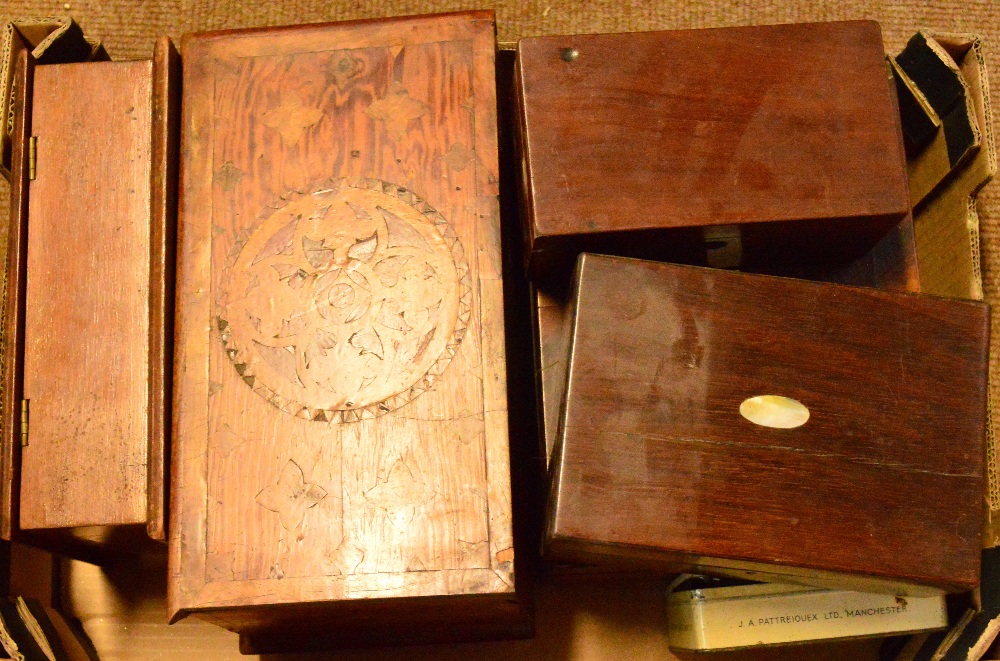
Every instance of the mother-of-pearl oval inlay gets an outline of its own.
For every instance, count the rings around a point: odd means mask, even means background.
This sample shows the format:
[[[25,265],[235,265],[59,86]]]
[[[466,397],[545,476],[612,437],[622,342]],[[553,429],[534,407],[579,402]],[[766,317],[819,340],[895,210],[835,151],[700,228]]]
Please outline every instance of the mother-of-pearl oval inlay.
[[[810,413],[807,407],[797,400],[777,395],[761,395],[748,398],[740,404],[740,414],[746,419],[755,424],[772,428],[788,429],[800,427],[808,421]]]

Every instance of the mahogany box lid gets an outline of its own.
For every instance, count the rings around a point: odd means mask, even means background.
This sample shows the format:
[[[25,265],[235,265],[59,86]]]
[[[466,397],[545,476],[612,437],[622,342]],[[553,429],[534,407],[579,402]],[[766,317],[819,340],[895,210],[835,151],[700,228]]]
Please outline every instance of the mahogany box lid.
[[[705,262],[713,237],[706,227],[733,226],[742,234],[744,265],[821,259],[847,261],[864,253],[909,211],[904,152],[894,90],[887,74],[880,27],[872,20],[619,34],[533,37],[519,41],[514,100],[519,106],[519,138],[524,194],[524,229],[531,276],[537,279],[553,268],[572,267],[572,257],[584,250],[692,263]]]
[[[988,308],[979,303],[585,254],[579,260],[571,328],[567,388],[554,464],[547,547],[555,559],[639,560],[673,568],[750,569],[767,576],[867,589],[920,590],[914,585],[961,591],[978,583],[983,500]],[[760,418],[776,396],[793,411],[791,418]]]
[[[559,413],[566,385],[567,343],[567,325],[572,313],[569,288],[573,275],[569,273],[563,283],[554,278],[547,278],[544,286],[532,283],[529,295],[530,301],[535,377],[536,412],[538,417],[539,443],[537,448],[547,466],[551,459],[557,436]],[[908,217],[891,231],[866,255],[846,265],[829,270],[819,269],[806,274],[813,280],[899,291],[920,292],[912,219]],[[948,246],[939,246],[937,251],[954,250]]]
[[[515,591],[500,242],[493,15],[488,12],[469,13],[193,35],[183,40],[182,197],[179,217],[169,600],[173,620],[193,613],[243,634],[244,649],[265,652],[312,646],[517,635],[529,630]]]

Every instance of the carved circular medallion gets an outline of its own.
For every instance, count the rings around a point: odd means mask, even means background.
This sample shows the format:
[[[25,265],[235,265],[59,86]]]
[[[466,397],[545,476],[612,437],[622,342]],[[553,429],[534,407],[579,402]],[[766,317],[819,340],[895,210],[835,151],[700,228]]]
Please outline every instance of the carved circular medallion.
[[[227,354],[244,381],[275,406],[291,414],[318,421],[347,422],[374,417],[400,407],[430,387],[456,353],[469,321],[471,290],[463,247],[444,218],[412,192],[381,180],[330,181],[301,192],[289,193],[261,212],[256,227],[238,237],[223,284],[223,299],[218,325]]]

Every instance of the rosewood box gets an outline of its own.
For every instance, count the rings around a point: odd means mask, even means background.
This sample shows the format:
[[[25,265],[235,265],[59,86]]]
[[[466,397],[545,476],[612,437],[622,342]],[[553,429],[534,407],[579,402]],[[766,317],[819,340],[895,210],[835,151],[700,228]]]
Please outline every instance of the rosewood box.
[[[180,109],[170,91],[179,75],[177,56],[166,38],[157,43],[153,60],[35,65],[29,50],[21,49],[15,64],[12,145],[12,199],[3,318],[0,536],[99,561],[110,550],[134,549],[141,539],[165,540],[165,441],[169,427],[175,158],[168,135]]]
[[[554,560],[654,567],[664,570],[748,574],[754,578],[906,594],[967,590],[978,584],[983,506],[988,308],[980,303],[586,254],[579,260],[570,330],[566,394],[552,474],[547,536],[547,551]]]
[[[514,86],[522,178],[526,253],[533,280],[569,270],[577,253],[587,251],[751,269],[843,264],[864,254],[908,214],[909,205],[902,136],[878,24],[870,21],[843,22],[622,34],[535,37],[519,41]],[[721,249],[735,241],[739,250]]]
[[[192,35],[183,41],[182,198],[179,218],[173,455],[168,604],[173,621],[192,613],[242,634],[242,650],[262,652],[344,645],[526,635],[531,631],[515,582],[511,510],[499,217],[493,15],[476,13]]]

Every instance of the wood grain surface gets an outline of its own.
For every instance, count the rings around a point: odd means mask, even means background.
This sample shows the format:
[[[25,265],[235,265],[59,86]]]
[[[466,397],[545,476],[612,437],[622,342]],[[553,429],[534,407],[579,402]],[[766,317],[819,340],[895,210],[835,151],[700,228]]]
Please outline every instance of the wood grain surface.
[[[167,503],[173,348],[173,329],[177,201],[179,153],[181,63],[179,55],[168,37],[163,37],[156,42],[153,58],[152,83],[152,145],[150,240],[149,402],[150,420],[149,425],[147,531],[150,537],[162,541],[166,540]]]
[[[22,452],[20,525],[24,529],[146,523],[147,503],[150,199],[151,61],[54,65],[38,68],[35,77],[32,134],[37,137],[38,166],[29,201],[24,367],[24,394],[31,408],[29,442]],[[95,108],[100,108],[103,121],[93,122]],[[68,95],[76,99],[75,104],[64,103]]]
[[[568,332],[567,321],[571,315],[570,286],[572,274],[549,274],[539,283],[532,285],[531,298],[536,377],[535,384],[540,435],[539,452],[543,454],[546,467],[551,460],[557,436],[560,408],[565,394]],[[916,293],[920,291],[920,282],[912,220],[909,215],[865,255],[845,265],[805,270],[796,268],[786,272],[781,267],[769,269],[772,275],[792,277],[896,291]]]
[[[519,43],[517,71],[523,175],[526,181],[525,230],[533,278],[567,263],[580,251],[621,252],[608,246],[622,241],[645,257],[676,261],[679,248],[692,239],[700,240],[703,261],[707,238],[692,228],[732,225],[742,233],[742,265],[840,263],[862,256],[909,211],[902,141],[894,92],[885,73],[884,50],[877,22],[851,22],[521,39]]]
[[[169,599],[172,619],[194,612],[245,635],[244,644],[259,649],[316,644],[317,617],[326,616],[321,632],[345,639],[329,618],[355,624],[354,637],[372,636],[373,614],[414,622],[466,621],[495,635],[518,610],[514,590],[497,175],[497,149],[492,14],[469,14],[193,36],[184,41],[183,189],[179,230]]]
[[[539,417],[540,452],[544,457],[546,467],[550,464],[558,435],[559,415],[565,393],[568,353],[567,349],[568,325],[571,315],[571,307],[566,294],[554,293],[535,287],[531,293],[532,300],[535,344],[536,376],[536,392]]]
[[[14,115],[14,130],[11,135],[12,153],[10,217],[3,297],[2,389],[0,403],[0,503],[0,538],[10,541],[19,529],[21,446],[20,422],[23,387],[22,375],[24,354],[24,289],[27,247],[27,227],[29,180],[28,142],[31,132],[31,107],[35,62],[27,48],[20,50],[15,64],[13,105]]]
[[[628,558],[655,565],[709,570],[751,569],[761,577],[789,574],[795,581],[920,592],[918,585],[960,591],[978,584],[981,535],[988,309],[982,304],[698,268],[585,255],[577,277],[565,406],[556,453],[548,537],[554,559]],[[804,404],[810,413],[806,425],[778,430],[751,423],[739,413],[743,400],[760,395],[782,395]]]

